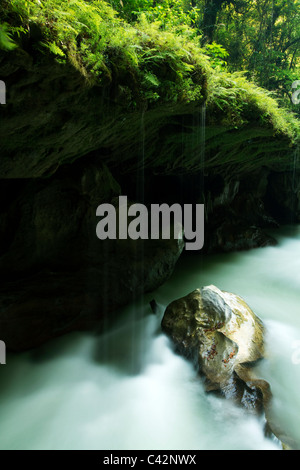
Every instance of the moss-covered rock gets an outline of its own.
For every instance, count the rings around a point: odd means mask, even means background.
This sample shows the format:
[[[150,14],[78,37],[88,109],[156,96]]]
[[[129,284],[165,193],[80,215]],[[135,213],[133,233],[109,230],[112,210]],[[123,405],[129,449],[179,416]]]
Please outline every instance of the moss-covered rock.
[[[1,147],[0,178],[28,178],[49,176],[64,164],[96,152],[100,160],[129,172],[141,166],[163,174],[194,173],[205,168],[220,173],[237,172],[241,174],[266,166],[276,169],[285,169],[289,167],[299,131],[299,123],[263,90],[250,83],[240,74],[232,75],[216,71],[210,67],[208,59],[195,41],[182,38],[144,21],[134,27],[117,18],[115,12],[106,2],[64,1],[51,0],[46,4],[29,0],[26,9],[21,1],[13,6],[5,0],[0,8],[0,19],[21,33],[15,37],[17,48],[7,51],[0,51],[0,79],[5,80],[7,91],[7,106],[1,106],[1,121],[0,137]]]
[[[102,202],[109,202],[122,191],[141,203],[144,195],[150,203],[155,196],[159,202],[206,203],[205,251],[242,249],[273,243],[272,239],[261,232],[271,221],[263,208],[263,198],[267,191],[267,178],[271,171],[294,169],[294,154],[299,126],[294,118],[279,107],[270,96],[238,74],[230,75],[212,69],[207,58],[195,40],[180,37],[144,20],[133,26],[119,19],[113,9],[104,1],[88,2],[83,0],[13,1],[3,0],[0,7],[0,18],[15,44],[0,50],[0,79],[5,81],[7,93],[6,105],[1,105],[0,148],[1,215],[0,224],[0,269],[8,284],[2,285],[3,299],[0,315],[7,332],[6,342],[15,348],[32,346],[49,337],[76,328],[78,318],[94,318],[100,310],[113,310],[142,292],[153,289],[169,276],[183,247],[171,242],[97,243],[95,232],[95,208]],[[184,198],[189,190],[190,178],[194,178],[195,190],[188,201]],[[181,179],[181,186],[169,187],[170,177]],[[16,323],[24,332],[24,337],[14,335]],[[29,317],[38,330],[25,326]],[[144,186],[142,191],[135,190],[139,184]]]

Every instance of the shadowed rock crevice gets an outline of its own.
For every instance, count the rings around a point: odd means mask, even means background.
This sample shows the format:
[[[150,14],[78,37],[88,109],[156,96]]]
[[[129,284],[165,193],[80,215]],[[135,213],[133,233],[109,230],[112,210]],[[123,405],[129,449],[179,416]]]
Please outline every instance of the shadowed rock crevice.
[[[108,315],[112,318],[115,311],[147,292],[154,290],[167,280],[174,270],[175,264],[184,247],[182,239],[158,240],[105,239],[101,241],[96,235],[96,227],[99,219],[96,215],[97,206],[105,202],[116,205],[121,189],[106,166],[83,166],[79,165],[72,167],[72,172],[62,171],[55,178],[21,181],[19,192],[14,192],[17,181],[6,182],[7,194],[11,194],[10,203],[2,208],[1,227],[2,245],[7,245],[0,259],[0,269],[5,280],[1,285],[0,322],[1,334],[10,350],[19,351],[37,346],[54,337],[79,329],[93,327],[100,328]]]

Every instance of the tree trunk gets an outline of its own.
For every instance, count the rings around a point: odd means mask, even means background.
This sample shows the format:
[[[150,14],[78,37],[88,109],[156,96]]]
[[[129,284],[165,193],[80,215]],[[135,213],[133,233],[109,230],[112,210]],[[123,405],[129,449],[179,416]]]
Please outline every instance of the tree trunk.
[[[211,43],[213,40],[214,33],[216,25],[217,16],[222,7],[223,3],[227,3],[227,0],[205,0],[205,5],[203,18],[202,25],[202,30],[204,34],[203,43],[207,42]]]

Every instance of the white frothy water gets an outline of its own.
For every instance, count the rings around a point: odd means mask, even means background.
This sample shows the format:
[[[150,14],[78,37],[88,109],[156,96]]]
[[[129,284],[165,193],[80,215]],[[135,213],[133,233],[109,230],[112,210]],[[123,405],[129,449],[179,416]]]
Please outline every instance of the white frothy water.
[[[161,314],[169,302],[204,285],[214,284],[220,288],[241,295],[267,326],[267,357],[258,367],[259,374],[270,382],[274,397],[273,413],[280,425],[295,439],[300,442],[299,420],[300,400],[298,392],[300,383],[300,326],[299,303],[300,281],[300,229],[290,232],[287,228],[278,246],[239,253],[211,256],[202,260],[201,254],[184,258],[180,261],[172,278],[139,306],[140,316],[136,315],[136,306],[129,306],[112,329],[100,335],[76,333],[56,340],[35,351],[19,355],[7,355],[7,365],[0,368],[0,449],[146,449],[150,450],[187,449],[211,450],[220,449],[246,450],[281,449],[275,442],[264,437],[262,421],[238,408],[230,402],[205,393],[201,381],[190,363],[174,353],[170,342],[160,331],[161,315],[153,316],[147,303],[153,296],[160,306]]]

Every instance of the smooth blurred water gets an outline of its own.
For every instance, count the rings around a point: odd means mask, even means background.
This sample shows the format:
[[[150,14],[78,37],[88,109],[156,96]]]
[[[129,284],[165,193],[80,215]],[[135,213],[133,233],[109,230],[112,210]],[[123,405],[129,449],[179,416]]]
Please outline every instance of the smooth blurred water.
[[[169,302],[205,285],[214,284],[220,288],[241,295],[267,326],[267,358],[258,366],[258,374],[270,382],[274,397],[274,416],[287,432],[300,443],[299,417],[300,413],[300,316],[299,302],[300,282],[300,227],[287,228],[275,234],[279,241],[278,246],[237,253],[203,257],[201,253],[184,257],[179,262],[172,278],[159,289],[140,302],[125,309],[113,329],[99,335],[76,333],[58,339],[37,350],[19,355],[8,354],[7,365],[0,367],[0,449],[145,449],[149,450],[222,449],[245,450],[280,449],[276,442],[264,437],[262,421],[246,413],[229,402],[205,393],[201,381],[190,364],[184,359],[175,354],[169,341],[160,331],[160,321],[165,307]],[[153,297],[159,305],[160,313],[156,316],[151,313],[149,302]]]

